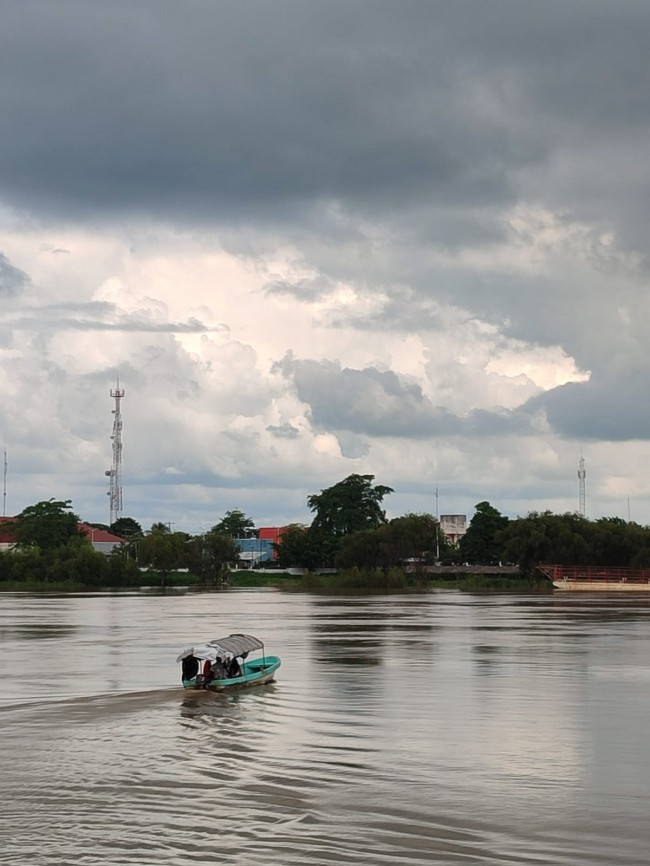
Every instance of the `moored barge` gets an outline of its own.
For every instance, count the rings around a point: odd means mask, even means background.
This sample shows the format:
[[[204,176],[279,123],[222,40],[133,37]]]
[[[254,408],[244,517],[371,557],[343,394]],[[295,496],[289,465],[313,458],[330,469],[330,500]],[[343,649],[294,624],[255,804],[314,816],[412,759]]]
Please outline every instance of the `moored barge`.
[[[650,568],[640,569],[600,566],[573,566],[540,564],[536,568],[550,579],[555,589],[562,591],[613,592],[650,592]]]

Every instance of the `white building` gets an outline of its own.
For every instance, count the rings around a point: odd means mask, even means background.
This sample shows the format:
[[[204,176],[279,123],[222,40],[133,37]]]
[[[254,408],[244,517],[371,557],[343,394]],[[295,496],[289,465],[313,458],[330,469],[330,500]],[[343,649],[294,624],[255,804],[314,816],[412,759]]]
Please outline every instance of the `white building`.
[[[460,540],[467,532],[467,520],[466,515],[462,514],[440,515],[440,529],[450,543],[454,545],[458,544]]]

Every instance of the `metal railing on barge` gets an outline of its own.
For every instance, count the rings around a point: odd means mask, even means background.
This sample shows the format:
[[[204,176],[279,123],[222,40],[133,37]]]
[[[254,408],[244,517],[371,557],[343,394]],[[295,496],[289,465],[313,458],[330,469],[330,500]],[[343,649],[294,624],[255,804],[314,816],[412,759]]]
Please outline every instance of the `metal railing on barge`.
[[[605,582],[612,583],[646,584],[650,583],[650,568],[637,569],[622,567],[594,566],[573,566],[540,564],[536,568],[554,583],[565,581],[596,584]]]

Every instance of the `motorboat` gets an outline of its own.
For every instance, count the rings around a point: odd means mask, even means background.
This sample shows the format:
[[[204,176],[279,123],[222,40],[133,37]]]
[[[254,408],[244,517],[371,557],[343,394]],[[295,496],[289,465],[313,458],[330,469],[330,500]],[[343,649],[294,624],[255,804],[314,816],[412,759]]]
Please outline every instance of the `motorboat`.
[[[263,642],[258,638],[249,634],[235,633],[226,637],[208,641],[186,649],[178,656],[177,661],[182,664],[181,678],[184,688],[217,691],[223,691],[268,683],[275,679],[275,674],[282,662],[279,657],[266,655]],[[253,658],[249,658],[251,653],[258,653]]]

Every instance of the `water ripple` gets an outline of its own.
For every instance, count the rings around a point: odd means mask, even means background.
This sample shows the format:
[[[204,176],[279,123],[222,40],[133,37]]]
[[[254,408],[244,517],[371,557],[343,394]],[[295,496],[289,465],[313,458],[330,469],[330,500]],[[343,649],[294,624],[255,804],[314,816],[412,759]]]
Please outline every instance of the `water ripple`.
[[[55,600],[48,620],[45,600],[9,599],[4,609],[0,645],[10,662],[1,699],[0,777],[2,866],[69,864],[142,866],[328,864],[440,864],[528,864],[536,866],[636,866],[647,863],[648,760],[644,734],[650,699],[643,686],[650,679],[648,606],[497,597],[470,597],[446,592],[422,598],[328,599],[267,593],[224,593],[213,596],[68,597]],[[284,659],[277,684],[229,695],[182,691],[172,659],[205,619],[204,633],[214,633],[215,613],[234,630],[257,629]],[[42,689],[24,678],[26,644],[48,659],[48,678]]]

